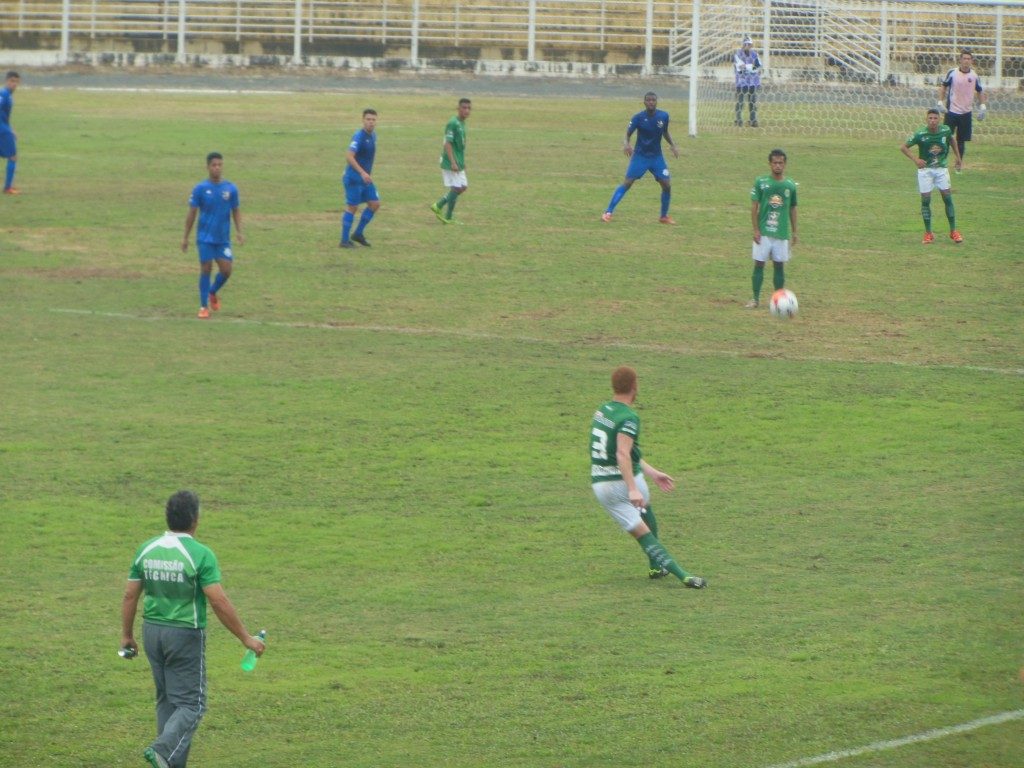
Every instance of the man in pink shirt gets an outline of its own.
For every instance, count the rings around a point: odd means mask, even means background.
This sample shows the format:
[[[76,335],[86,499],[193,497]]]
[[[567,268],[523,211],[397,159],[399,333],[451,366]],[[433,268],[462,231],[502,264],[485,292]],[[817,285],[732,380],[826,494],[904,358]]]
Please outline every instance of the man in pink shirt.
[[[956,139],[961,159],[964,155],[966,142],[971,140],[972,132],[972,112],[976,94],[979,102],[979,120],[984,120],[987,110],[987,96],[976,73],[972,70],[973,56],[969,50],[963,50],[960,55],[959,68],[950,69],[940,84],[938,108],[945,113],[944,123],[952,129]]]

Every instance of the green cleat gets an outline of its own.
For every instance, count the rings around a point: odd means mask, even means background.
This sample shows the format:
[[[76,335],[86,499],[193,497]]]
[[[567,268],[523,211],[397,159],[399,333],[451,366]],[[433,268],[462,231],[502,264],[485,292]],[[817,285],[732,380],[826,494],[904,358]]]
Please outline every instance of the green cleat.
[[[150,747],[147,747],[143,753],[144,758],[147,760],[152,768],[169,768],[169,763],[158,753]]]
[[[650,568],[648,574],[649,578],[653,580],[662,578],[666,576],[670,573],[667,569],[663,568]]]
[[[431,210],[435,215],[442,223],[446,224],[450,223],[450,219],[444,216],[441,206],[435,203],[430,206]]]
[[[702,589],[707,587],[707,581],[701,577],[697,576],[688,576],[683,580],[683,584],[687,587],[695,589]]]

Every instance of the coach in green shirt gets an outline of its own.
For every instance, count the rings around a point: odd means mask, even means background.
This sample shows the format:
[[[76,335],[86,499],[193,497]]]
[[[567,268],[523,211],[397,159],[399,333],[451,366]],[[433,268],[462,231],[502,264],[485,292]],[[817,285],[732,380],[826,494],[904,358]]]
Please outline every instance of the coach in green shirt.
[[[152,768],[185,768],[192,739],[206,708],[205,640],[207,602],[212,607],[218,618],[247,648],[261,655],[265,645],[258,639],[250,636],[220,583],[221,575],[214,552],[193,538],[199,519],[199,498],[192,491],[179,491],[168,500],[166,507],[167,532],[144,543],[138,550],[132,563],[122,604],[122,648],[139,651],[133,632],[139,599],[145,593],[143,608],[143,642],[156,687],[157,738],[143,751]]]

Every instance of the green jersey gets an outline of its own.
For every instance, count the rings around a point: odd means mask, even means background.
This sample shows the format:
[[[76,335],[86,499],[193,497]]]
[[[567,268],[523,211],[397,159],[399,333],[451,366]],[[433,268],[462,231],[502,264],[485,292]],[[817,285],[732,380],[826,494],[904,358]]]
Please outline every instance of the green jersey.
[[[906,146],[911,147],[917,145],[920,159],[925,160],[929,168],[946,168],[952,137],[952,129],[947,125],[943,124],[938,126],[938,131],[934,133],[930,132],[926,126],[920,128],[910,137],[906,141]]]
[[[452,152],[460,170],[465,170],[466,124],[454,115],[448,122],[445,129],[445,143],[452,144]],[[451,163],[443,144],[440,160],[440,168],[451,171]]]
[[[641,470],[640,465],[642,455],[639,443],[640,421],[636,412],[626,404],[616,401],[611,401],[602,405],[593,415],[590,438],[591,466],[591,479],[593,483],[623,479],[617,463],[618,434],[628,435],[633,438],[631,457],[634,475],[639,475]]]
[[[758,225],[762,235],[781,240],[788,240],[790,236],[790,209],[797,206],[797,184],[789,177],[777,181],[771,174],[756,178],[750,194],[751,200],[759,203],[758,216]]]
[[[221,581],[219,566],[212,550],[196,541],[187,533],[168,532],[144,543],[137,552],[130,570],[129,581],[142,581],[145,594],[143,616],[145,621],[157,624],[193,628],[204,628],[206,624],[206,611],[207,603],[203,588]]]

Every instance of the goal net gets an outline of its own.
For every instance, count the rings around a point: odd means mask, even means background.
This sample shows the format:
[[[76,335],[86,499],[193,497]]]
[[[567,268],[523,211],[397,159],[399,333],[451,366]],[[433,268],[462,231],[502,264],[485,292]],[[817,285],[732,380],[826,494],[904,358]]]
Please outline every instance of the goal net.
[[[991,143],[1024,145],[1024,0],[929,1],[861,0],[694,0],[692,16],[670,33],[669,61],[690,76],[690,134],[751,130],[750,102],[754,101],[756,125],[773,133],[830,134],[907,134],[924,121],[925,110],[937,104],[941,80],[958,62],[961,49],[972,51],[975,69],[989,98],[986,120],[974,119],[974,134]],[[735,57],[748,35],[761,66],[741,80],[743,100],[739,105]]]

